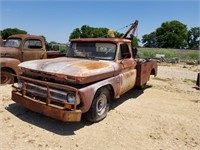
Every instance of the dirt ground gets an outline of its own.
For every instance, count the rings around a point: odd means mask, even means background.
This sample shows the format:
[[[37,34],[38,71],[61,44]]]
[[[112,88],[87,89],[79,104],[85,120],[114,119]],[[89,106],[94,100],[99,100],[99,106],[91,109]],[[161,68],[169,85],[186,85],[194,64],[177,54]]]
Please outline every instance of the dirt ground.
[[[158,70],[158,77],[152,77],[145,90],[134,89],[124,95],[117,101],[112,103],[112,105],[107,117],[101,122],[93,124],[87,122],[83,119],[80,123],[64,123],[33,112],[26,109],[15,103],[11,99],[11,85],[0,86],[0,150],[15,149],[25,150],[40,149],[66,150],[70,149],[89,149],[94,150],[98,149],[121,150],[187,150],[200,150],[200,90],[197,89],[195,83],[197,76],[197,72],[200,72],[199,66],[187,66],[183,64],[179,64],[177,65],[159,65]]]

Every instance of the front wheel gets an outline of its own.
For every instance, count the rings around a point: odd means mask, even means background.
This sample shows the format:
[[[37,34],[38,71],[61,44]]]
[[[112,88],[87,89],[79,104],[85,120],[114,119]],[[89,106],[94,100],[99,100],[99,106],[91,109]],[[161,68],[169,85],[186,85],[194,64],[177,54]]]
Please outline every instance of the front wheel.
[[[102,88],[100,89],[99,89],[95,95],[95,96],[89,111],[85,114],[85,117],[88,121],[93,122],[97,122],[102,120],[106,117],[109,110],[110,97],[110,93],[108,89],[106,88]]]
[[[0,84],[3,85],[10,84],[14,82],[14,78],[11,74],[11,73],[6,70],[1,70],[1,83]]]

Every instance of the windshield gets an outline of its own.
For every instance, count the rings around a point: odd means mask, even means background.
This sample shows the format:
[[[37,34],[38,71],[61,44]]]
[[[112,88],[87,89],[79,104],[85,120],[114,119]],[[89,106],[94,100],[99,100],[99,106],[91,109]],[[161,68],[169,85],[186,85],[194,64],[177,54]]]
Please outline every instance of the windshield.
[[[66,56],[69,57],[81,58],[92,59],[112,60],[114,60],[115,56],[116,49],[116,45],[112,43],[108,43],[92,42],[72,42],[68,51]]]
[[[11,47],[18,48],[21,42],[21,39],[7,39],[4,45],[4,47]]]

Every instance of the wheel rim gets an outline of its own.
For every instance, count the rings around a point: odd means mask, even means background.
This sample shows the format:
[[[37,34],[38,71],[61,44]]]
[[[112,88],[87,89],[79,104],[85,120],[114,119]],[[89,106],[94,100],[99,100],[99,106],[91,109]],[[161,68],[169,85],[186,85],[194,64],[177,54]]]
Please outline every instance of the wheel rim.
[[[8,82],[9,81],[9,77],[6,73],[2,72],[1,75],[1,84],[4,84]]]
[[[107,98],[105,94],[101,94],[98,99],[96,106],[96,111],[99,116],[103,114],[104,114],[104,113],[106,110],[107,102]]]

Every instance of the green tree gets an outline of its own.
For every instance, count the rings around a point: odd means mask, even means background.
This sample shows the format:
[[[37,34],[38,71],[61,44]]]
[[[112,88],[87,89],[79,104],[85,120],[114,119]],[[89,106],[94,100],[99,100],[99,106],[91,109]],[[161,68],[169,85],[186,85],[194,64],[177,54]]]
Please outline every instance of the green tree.
[[[188,43],[188,47],[191,49],[199,49],[200,39],[200,27],[195,27],[191,28],[188,32],[188,41],[187,39]]]
[[[74,29],[72,33],[70,35],[70,39],[80,38],[81,36],[81,32],[79,28],[75,28],[77,29]]]
[[[106,37],[109,29],[107,28],[101,28],[91,27],[87,25],[83,25],[80,29],[78,28],[74,29],[72,33],[70,35],[69,39],[80,38],[95,38]],[[117,32],[115,32],[115,37],[120,37],[124,34]]]
[[[144,45],[144,47],[157,47],[158,46],[156,36],[156,32],[152,32],[149,34],[145,34],[142,38],[142,42]]]
[[[132,46],[134,47],[138,47],[140,45],[138,43],[141,41],[136,37],[134,37],[132,41]]]
[[[91,36],[89,37],[97,38],[101,37],[105,37],[108,31],[108,29],[106,28],[91,28]]]
[[[1,35],[3,39],[7,39],[10,35],[17,34],[27,34],[27,31],[18,29],[19,28],[7,28],[1,31]]]
[[[123,36],[123,33],[115,32],[115,37],[119,38]]]
[[[57,44],[57,42],[53,41],[51,41],[50,44]]]
[[[87,25],[83,25],[81,28],[81,38],[87,38],[92,37],[91,31],[92,29]]]
[[[186,46],[187,46],[187,35],[188,31],[187,30],[187,26],[179,21],[173,20],[174,21],[166,22],[162,23],[161,27],[157,28],[156,31],[149,34],[144,35],[142,41],[145,47],[152,47],[169,48],[182,48]]]
[[[178,21],[174,20],[175,21],[167,22],[162,23],[161,27],[156,30],[156,39],[158,43],[158,47],[167,48],[182,48],[186,46],[187,46],[187,26],[182,23]]]

